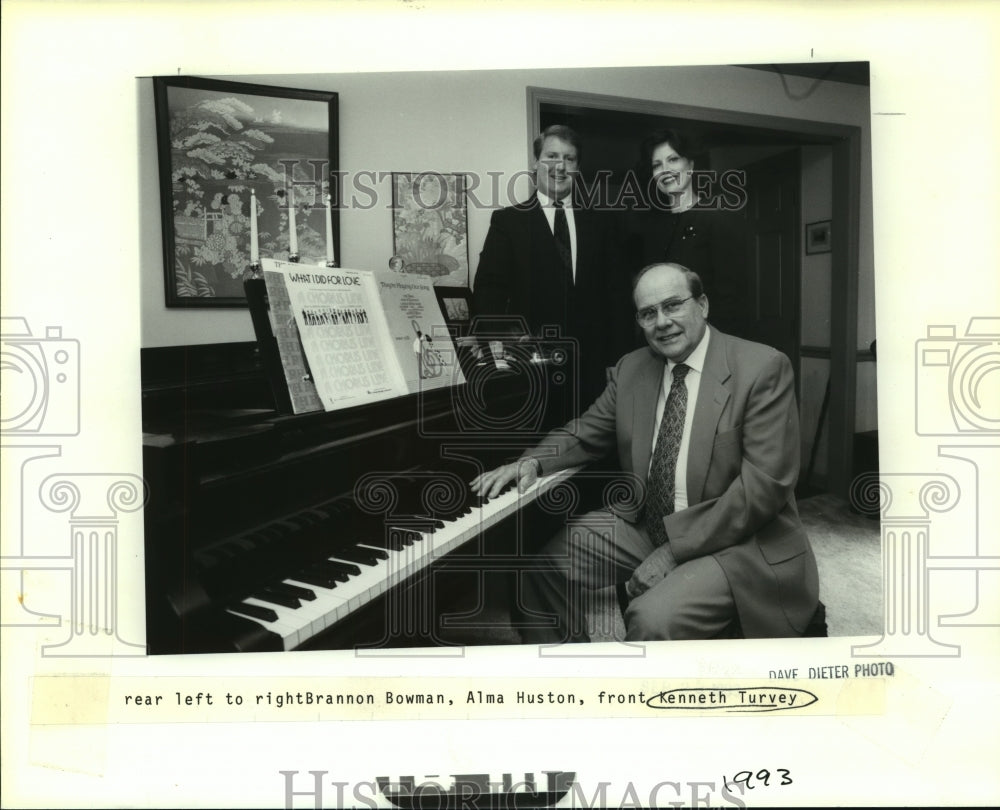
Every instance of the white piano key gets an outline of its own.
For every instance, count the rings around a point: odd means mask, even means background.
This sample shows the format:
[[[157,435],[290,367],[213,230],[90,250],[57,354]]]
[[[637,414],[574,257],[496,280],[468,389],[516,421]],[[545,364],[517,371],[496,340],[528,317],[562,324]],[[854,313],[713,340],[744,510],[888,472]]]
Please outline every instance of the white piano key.
[[[313,606],[313,610],[321,616],[325,629],[341,619],[349,613],[346,600],[337,593],[338,589],[331,589],[290,578],[283,581],[288,584],[309,589],[316,595],[316,599],[308,603]]]
[[[297,628],[300,634],[300,643],[322,631],[327,625],[325,619],[326,609],[321,605],[317,604],[318,600],[307,601],[303,599],[297,609],[282,605],[275,605],[261,598],[261,603],[276,610],[280,620]]]
[[[542,491],[555,483],[572,475],[575,469],[570,469],[539,479],[523,493],[510,489],[480,507],[473,507],[470,513],[459,516],[432,532],[419,532],[422,538],[404,546],[398,551],[360,543],[359,547],[387,552],[388,557],[371,566],[331,555],[329,560],[360,567],[361,574],[349,576],[348,582],[339,582],[331,589],[291,578],[283,580],[287,584],[309,589],[317,596],[315,600],[303,600],[299,608],[292,609],[250,597],[244,601],[274,610],[279,621],[270,622],[240,613],[236,615],[250,619],[280,636],[285,650],[298,646],[415,574],[431,565],[445,555],[535,500]],[[406,526],[405,520],[398,523],[400,529]]]
[[[288,650],[299,644],[301,640],[300,630],[295,623],[290,624],[285,621],[279,607],[250,597],[242,602],[272,609],[279,618],[275,621],[270,621],[245,613],[240,612],[238,604],[226,609],[231,613],[253,620],[269,631],[281,637],[284,649]]]
[[[248,597],[244,602],[273,609],[278,617],[278,623],[288,629],[286,649],[294,648],[323,628],[315,628],[315,617],[309,612],[301,612],[297,609],[293,609],[286,606],[277,605],[255,597]]]
[[[388,560],[379,560],[374,566],[358,564],[361,569],[361,574],[350,576],[347,582],[339,583],[335,590],[341,597],[347,600],[349,610],[355,610],[382,593],[388,586],[388,582],[393,578],[394,568]],[[330,556],[329,560],[351,565],[352,561],[334,556]]]

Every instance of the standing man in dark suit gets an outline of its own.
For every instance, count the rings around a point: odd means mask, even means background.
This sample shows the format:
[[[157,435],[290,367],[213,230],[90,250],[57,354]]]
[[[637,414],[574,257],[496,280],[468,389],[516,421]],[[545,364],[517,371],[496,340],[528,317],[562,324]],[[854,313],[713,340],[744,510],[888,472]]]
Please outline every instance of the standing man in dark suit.
[[[556,431],[518,461],[483,474],[472,482],[473,491],[491,496],[516,479],[523,490],[539,476],[617,451],[623,471],[633,473],[645,489],[644,503],[633,508],[590,514],[559,532],[543,550],[540,569],[525,573],[523,606],[537,617],[558,617],[554,628],[539,619],[521,633],[526,643],[588,641],[580,603],[567,595],[624,581],[631,599],[625,618],[628,640],[802,636],[818,604],[818,577],[815,558],[799,518],[793,493],[799,470],[799,433],[793,374],[788,358],[774,349],[727,335],[707,326],[709,304],[697,275],[679,264],[655,264],[641,270],[634,289],[636,317],[649,345],[621,358],[604,393],[579,419]]]
[[[580,150],[578,135],[569,127],[554,125],[542,132],[533,143],[534,161],[531,168],[536,191],[526,202],[494,211],[474,281],[473,316],[521,316],[532,336],[542,335],[544,327],[557,327],[562,336],[578,340],[582,401],[590,401],[606,384],[606,370],[628,346],[631,336],[629,284],[615,224],[610,216],[581,206],[574,189],[579,168]]]

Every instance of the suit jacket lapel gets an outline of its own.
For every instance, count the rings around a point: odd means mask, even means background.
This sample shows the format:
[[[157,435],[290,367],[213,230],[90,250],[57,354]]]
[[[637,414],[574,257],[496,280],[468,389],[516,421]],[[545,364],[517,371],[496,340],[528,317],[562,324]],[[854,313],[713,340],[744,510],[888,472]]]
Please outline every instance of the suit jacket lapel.
[[[646,484],[651,455],[657,400],[662,383],[664,362],[649,350],[630,395],[632,396],[632,446],[633,472]]]
[[[731,375],[726,349],[726,336],[714,330],[709,342],[698,393],[688,452],[687,477],[687,488],[688,504],[692,505],[701,501],[711,459],[711,454],[720,417],[731,396],[727,383]]]
[[[536,203],[530,214],[532,237],[536,245],[547,245],[550,243],[554,252],[555,248],[555,241],[551,230],[541,205]]]
[[[540,203],[536,196],[532,195],[528,200],[515,204],[514,209],[522,215],[515,218],[519,231],[519,244],[525,252],[526,257],[532,257],[534,249],[541,232],[541,227],[547,225]]]

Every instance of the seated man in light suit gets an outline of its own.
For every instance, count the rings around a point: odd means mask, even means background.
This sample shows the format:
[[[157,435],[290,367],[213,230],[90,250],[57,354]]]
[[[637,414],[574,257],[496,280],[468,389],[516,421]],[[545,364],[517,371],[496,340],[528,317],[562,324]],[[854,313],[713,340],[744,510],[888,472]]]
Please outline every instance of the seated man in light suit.
[[[624,581],[631,599],[625,617],[627,640],[802,636],[819,604],[816,560],[799,518],[793,493],[799,470],[799,430],[792,368],[788,359],[774,349],[724,334],[707,326],[709,304],[697,274],[677,264],[653,264],[640,271],[633,290],[638,320],[649,346],[622,356],[605,391],[581,417],[553,433],[519,460],[476,477],[472,490],[491,497],[515,479],[522,491],[540,475],[587,462],[617,451],[622,470],[635,474],[645,485],[645,502],[630,511],[593,513],[561,531],[544,547],[538,569],[524,573],[522,603],[529,616],[521,632],[525,644],[588,640],[581,608],[568,594]]]

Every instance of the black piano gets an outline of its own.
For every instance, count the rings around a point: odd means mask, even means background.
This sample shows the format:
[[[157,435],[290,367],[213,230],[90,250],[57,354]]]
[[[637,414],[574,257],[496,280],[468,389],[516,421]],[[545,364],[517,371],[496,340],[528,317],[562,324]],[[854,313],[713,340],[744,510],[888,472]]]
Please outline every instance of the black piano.
[[[143,349],[143,471],[151,492],[145,514],[147,643],[150,654],[437,645],[515,642],[516,634],[509,626],[489,628],[490,602],[510,602],[512,573],[525,553],[524,535],[543,541],[555,524],[539,514],[530,532],[524,532],[525,507],[560,476],[554,476],[523,496],[512,489],[486,504],[472,497],[467,484],[478,472],[515,457],[550,427],[573,415],[578,404],[567,392],[566,355],[537,347],[502,373],[483,359],[463,358],[467,384],[337,411],[293,415],[276,406],[275,384],[257,342]],[[519,530],[503,529],[518,514]]]

